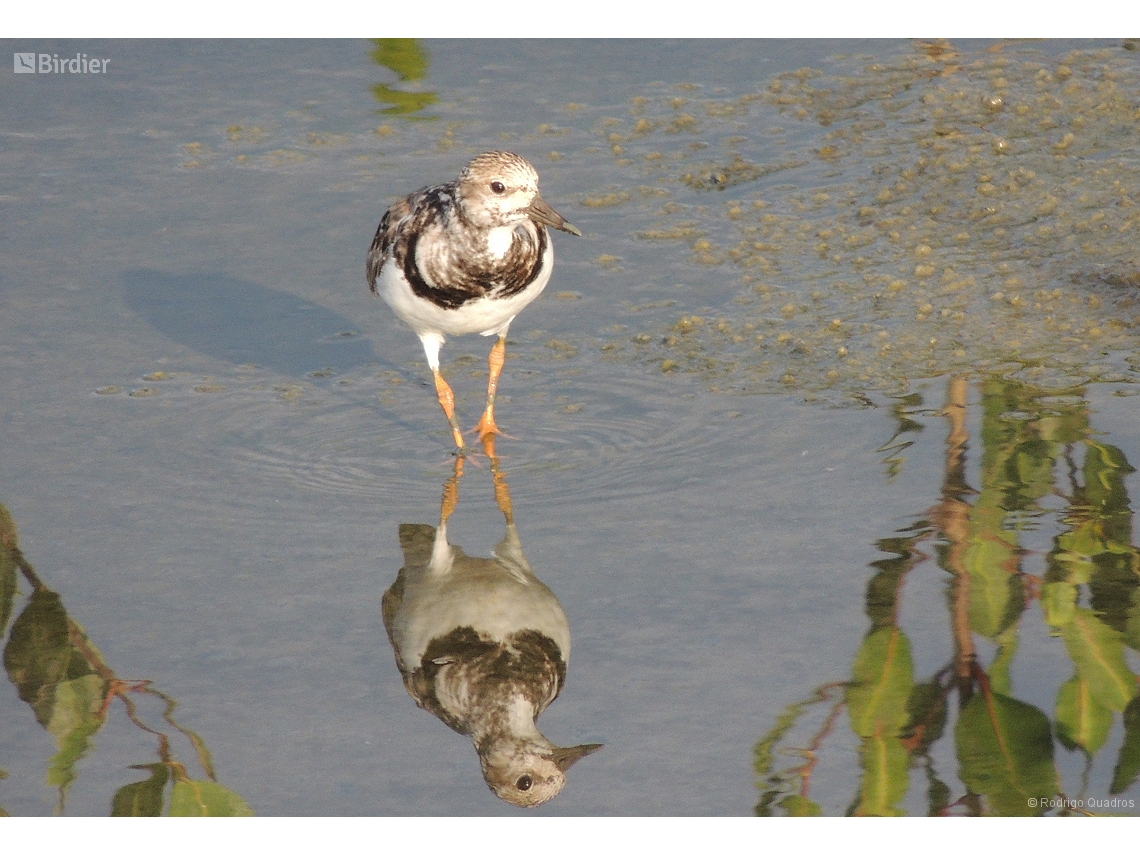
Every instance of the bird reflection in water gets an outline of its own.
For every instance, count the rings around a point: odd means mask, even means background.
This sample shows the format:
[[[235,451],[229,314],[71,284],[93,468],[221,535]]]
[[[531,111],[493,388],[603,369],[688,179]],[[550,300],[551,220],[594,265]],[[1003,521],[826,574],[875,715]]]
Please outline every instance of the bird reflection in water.
[[[457,457],[453,476],[444,485],[439,528],[418,524],[401,524],[399,534],[405,565],[383,599],[383,620],[405,685],[417,705],[435,715],[455,731],[471,737],[479,757],[484,779],[498,798],[526,808],[549,801],[563,789],[567,769],[580,758],[603,747],[595,743],[559,748],[540,733],[534,720],[557,697],[564,683],[570,650],[570,634],[565,614],[553,592],[534,575],[524,555],[514,520],[509,489],[499,467],[492,435],[484,444],[491,462],[495,499],[506,520],[506,532],[491,558],[472,557],[447,542],[446,523],[456,504],[465,459]]]

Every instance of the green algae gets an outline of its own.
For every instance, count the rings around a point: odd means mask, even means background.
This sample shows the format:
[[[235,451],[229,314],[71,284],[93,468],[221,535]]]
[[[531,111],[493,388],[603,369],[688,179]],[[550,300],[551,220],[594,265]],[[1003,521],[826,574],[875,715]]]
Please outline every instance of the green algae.
[[[1140,138],[1136,134],[1140,70],[1123,50],[1074,51],[1057,60],[1029,46],[999,44],[970,54],[943,43],[916,43],[913,52],[883,63],[848,60],[849,74],[806,69],[775,76],[753,93],[730,99],[635,97],[625,126],[605,125],[606,139],[633,166],[631,179],[669,189],[671,201],[654,212],[655,228],[636,232],[634,237],[687,247],[694,285],[710,277],[736,283],[736,293],[709,315],[687,316],[636,331],[653,344],[619,348],[622,355],[675,374],[701,374],[720,391],[797,391],[850,396],[871,388],[897,392],[914,379],[954,372],[995,372],[1046,387],[1136,379],[1137,329],[1140,324]],[[796,139],[768,163],[760,158],[788,122],[797,126]],[[761,180],[777,171],[782,184]]]

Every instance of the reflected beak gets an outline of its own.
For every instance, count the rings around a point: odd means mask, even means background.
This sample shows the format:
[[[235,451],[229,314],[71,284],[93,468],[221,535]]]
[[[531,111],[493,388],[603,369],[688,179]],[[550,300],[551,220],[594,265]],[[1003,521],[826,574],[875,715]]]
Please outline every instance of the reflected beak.
[[[583,235],[577,228],[568,222],[540,197],[536,195],[526,212],[532,220],[540,224],[547,225],[577,236]]]
[[[583,757],[604,747],[602,744],[585,744],[576,746],[564,748],[558,748],[554,750],[551,756],[553,761],[562,772],[566,771],[576,762]]]

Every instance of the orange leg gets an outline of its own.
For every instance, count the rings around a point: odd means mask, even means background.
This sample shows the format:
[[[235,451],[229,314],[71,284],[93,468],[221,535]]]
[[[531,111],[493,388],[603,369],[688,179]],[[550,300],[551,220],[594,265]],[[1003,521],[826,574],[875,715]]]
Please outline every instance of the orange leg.
[[[492,469],[497,459],[495,448],[495,432],[489,432],[482,435],[480,438],[484,450],[484,454],[492,461]]]
[[[495,435],[503,435],[495,423],[493,412],[498,382],[505,360],[505,335],[501,335],[492,348],[488,358],[489,372],[488,390],[485,410],[476,427],[481,439]]]
[[[459,497],[458,488],[460,479],[463,473],[464,457],[456,456],[453,475],[445,483],[441,504],[441,511],[440,526],[445,524],[457,505]]]
[[[513,524],[513,508],[509,489],[494,449],[494,435],[488,435],[484,440],[484,449],[491,461],[491,465],[495,499],[500,510],[503,514],[508,525]]]
[[[436,390],[439,402],[449,422],[457,448],[464,449],[464,443],[455,413],[454,400],[454,393],[437,368],[433,372]]]

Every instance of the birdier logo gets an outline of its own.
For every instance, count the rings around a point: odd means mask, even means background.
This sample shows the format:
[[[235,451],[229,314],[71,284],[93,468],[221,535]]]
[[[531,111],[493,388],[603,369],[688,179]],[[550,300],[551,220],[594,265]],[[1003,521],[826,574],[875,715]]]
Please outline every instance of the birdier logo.
[[[106,74],[110,60],[105,58],[90,58],[84,53],[78,53],[73,57],[60,58],[58,54],[27,52],[15,52],[13,56],[14,72],[18,74],[29,73],[52,74]]]

